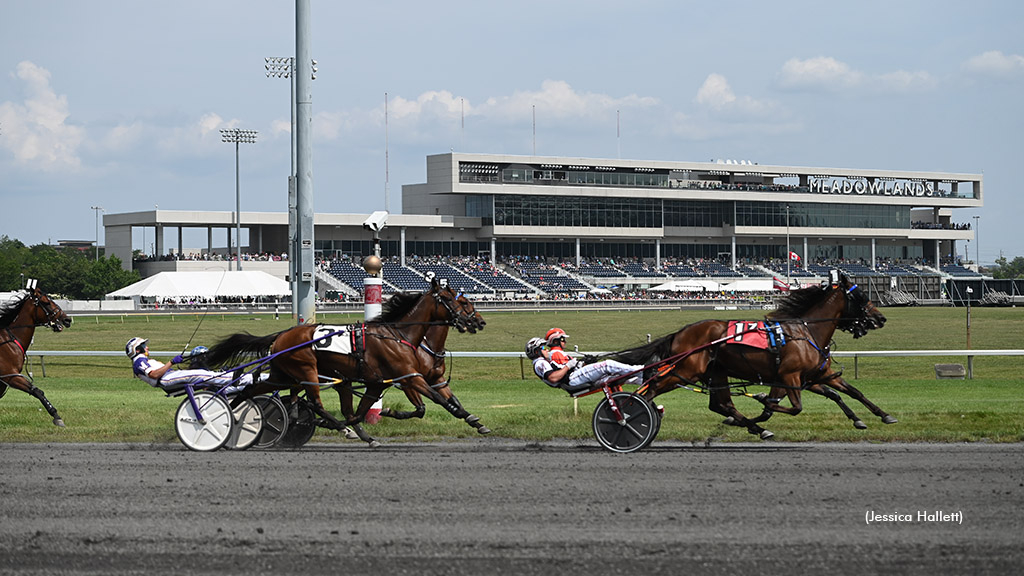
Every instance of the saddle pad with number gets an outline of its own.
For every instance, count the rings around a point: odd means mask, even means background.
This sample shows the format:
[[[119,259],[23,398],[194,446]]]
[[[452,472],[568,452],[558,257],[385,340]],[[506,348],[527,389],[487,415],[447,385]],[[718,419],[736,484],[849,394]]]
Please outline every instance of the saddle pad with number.
[[[747,321],[729,321],[726,334],[726,344],[740,344],[761,349],[776,350],[785,344],[785,338],[780,324],[776,322],[772,323]]]
[[[316,350],[340,354],[350,354],[354,352],[357,337],[361,337],[362,333],[361,326],[348,326],[318,325],[314,331],[312,347]]]

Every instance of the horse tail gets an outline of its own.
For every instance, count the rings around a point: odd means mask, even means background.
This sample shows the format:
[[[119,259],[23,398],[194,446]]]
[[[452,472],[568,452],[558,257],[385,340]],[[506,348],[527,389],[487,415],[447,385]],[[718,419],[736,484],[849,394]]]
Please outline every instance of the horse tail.
[[[641,346],[606,355],[606,357],[623,363],[637,365],[635,364],[646,365],[668,357],[672,355],[672,342],[677,333],[673,333],[659,338]]]
[[[264,357],[269,355],[273,344],[281,333],[276,333],[265,336],[256,336],[246,333],[235,333],[222,339],[212,346],[206,354],[206,363],[211,366],[232,366],[250,360]]]

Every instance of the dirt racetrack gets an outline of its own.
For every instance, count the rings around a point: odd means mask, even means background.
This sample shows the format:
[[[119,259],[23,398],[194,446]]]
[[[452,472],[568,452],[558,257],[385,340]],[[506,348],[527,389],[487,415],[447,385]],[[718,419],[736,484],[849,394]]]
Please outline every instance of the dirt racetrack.
[[[565,574],[1018,574],[1024,559],[1024,444],[820,444],[752,443],[700,446],[660,441],[640,453],[622,455],[603,452],[594,441],[533,443],[488,438],[456,443],[389,443],[376,451],[359,444],[311,444],[299,450],[193,453],[178,445],[0,444],[0,574]],[[867,522],[871,513],[894,517],[889,521]]]

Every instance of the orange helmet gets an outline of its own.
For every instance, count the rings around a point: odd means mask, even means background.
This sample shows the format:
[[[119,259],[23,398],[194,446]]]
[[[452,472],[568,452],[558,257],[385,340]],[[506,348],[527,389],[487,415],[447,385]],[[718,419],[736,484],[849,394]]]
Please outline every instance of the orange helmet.
[[[555,346],[560,341],[564,340],[570,336],[563,330],[559,328],[551,328],[546,334],[545,338],[549,346]]]

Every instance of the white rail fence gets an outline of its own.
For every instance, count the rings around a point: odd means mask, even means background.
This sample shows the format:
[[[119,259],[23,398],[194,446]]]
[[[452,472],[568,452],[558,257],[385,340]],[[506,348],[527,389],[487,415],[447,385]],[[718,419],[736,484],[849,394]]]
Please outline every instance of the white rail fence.
[[[1024,350],[960,350],[907,350],[885,351],[833,351],[833,358],[854,358],[854,379],[859,378],[859,358],[930,356],[941,357],[966,357],[967,361],[966,378],[973,379],[973,359],[978,356],[1024,356]],[[46,377],[45,360],[46,356],[86,357],[124,356],[123,351],[40,351],[30,350],[27,354],[29,358],[38,356],[43,376]],[[465,351],[448,351],[453,358],[520,358],[521,376],[525,379],[526,374],[524,352],[479,351],[475,352]],[[160,357],[171,357],[179,353],[174,351],[157,351],[150,354]]]

